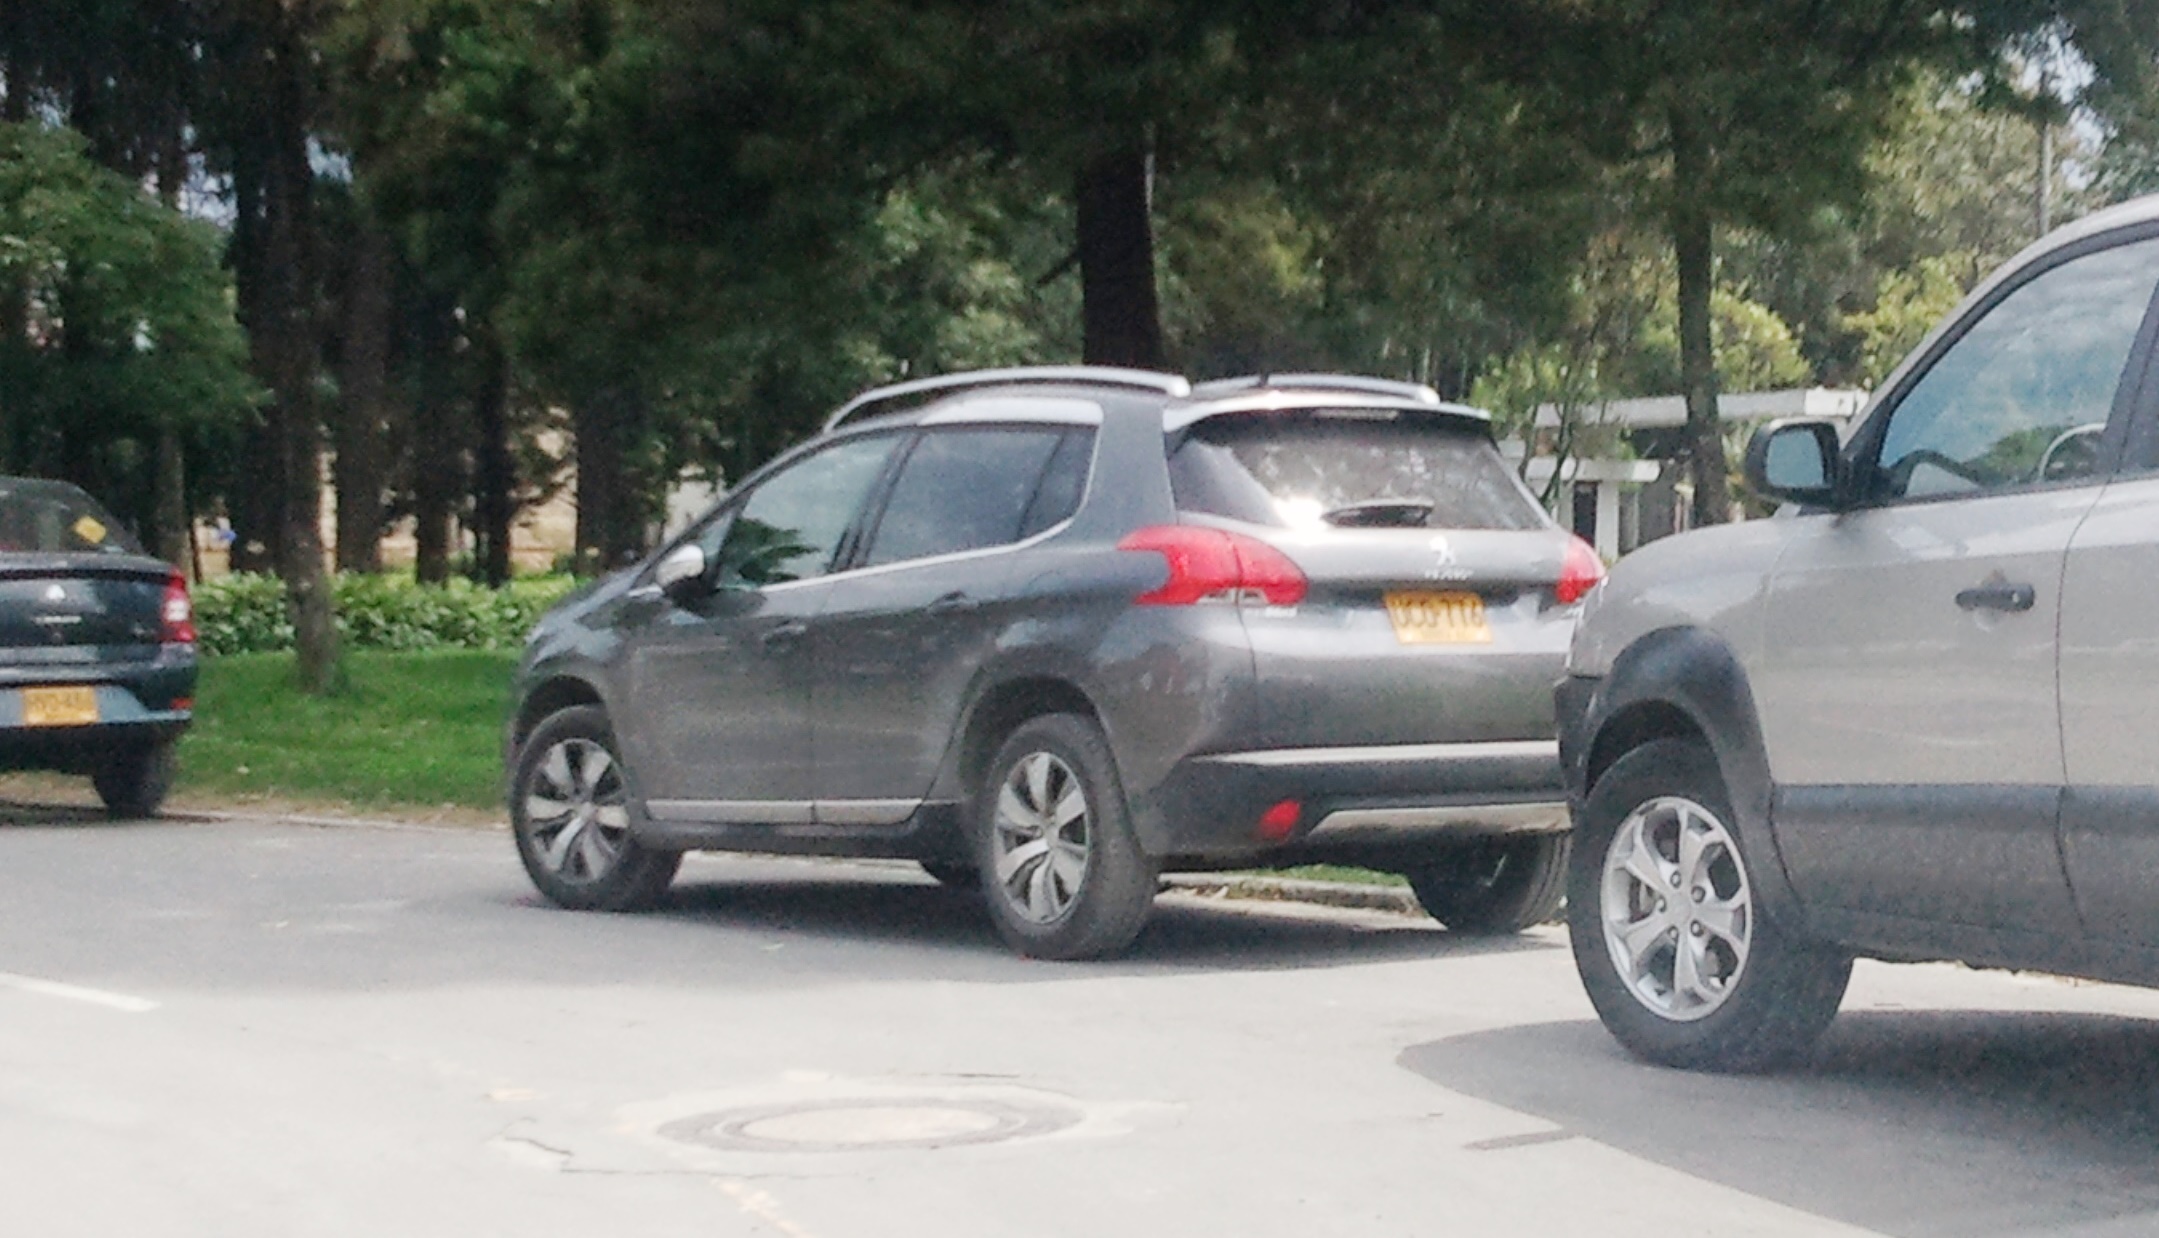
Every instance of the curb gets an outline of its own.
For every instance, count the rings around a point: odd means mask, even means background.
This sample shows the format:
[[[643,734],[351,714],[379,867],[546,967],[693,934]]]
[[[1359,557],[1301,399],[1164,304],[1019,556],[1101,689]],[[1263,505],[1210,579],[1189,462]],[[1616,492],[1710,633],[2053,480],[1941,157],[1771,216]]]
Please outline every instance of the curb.
[[[1164,888],[1205,897],[1303,903],[1347,909],[1382,911],[1422,917],[1425,913],[1409,889],[1395,886],[1319,881],[1263,876],[1208,874],[1174,874],[1163,877]]]

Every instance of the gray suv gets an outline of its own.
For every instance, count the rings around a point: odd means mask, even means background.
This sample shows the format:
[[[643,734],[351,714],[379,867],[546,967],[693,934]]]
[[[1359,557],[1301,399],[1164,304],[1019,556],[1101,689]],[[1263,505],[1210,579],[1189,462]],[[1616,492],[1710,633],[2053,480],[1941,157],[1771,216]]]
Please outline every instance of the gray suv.
[[[541,891],[566,907],[624,908],[654,900],[690,848],[909,858],[950,884],[980,884],[1003,936],[1027,955],[1070,959],[1118,951],[1140,931],[1162,870],[1333,861],[1403,871],[1433,914],[1457,930],[1505,932],[1552,915],[1563,891],[1566,816],[1550,699],[1581,598],[1603,574],[1594,553],[1548,520],[1495,450],[1487,417],[1416,386],[1353,377],[1284,375],[1192,385],[1175,376],[1085,367],[976,372],[874,390],[837,411],[823,434],[761,470],[649,561],[564,604],[533,631],[521,666],[508,748],[509,805],[522,862]]]
[[[2145,729],[2159,721],[2159,317],[2159,198],[2146,198],[2090,217],[2043,240],[1989,279],[1886,381],[1848,442],[1828,423],[1798,421],[1764,428],[1745,460],[1752,488],[1788,504],[1779,516],[1658,542],[1620,564],[1588,605],[1559,695],[1562,752],[1578,808],[1568,912],[1577,966],[1605,1025],[1635,1053],[1669,1065],[1762,1068],[1800,1054],[1835,1014],[1854,957],[1941,959],[2159,984],[2159,782]]]

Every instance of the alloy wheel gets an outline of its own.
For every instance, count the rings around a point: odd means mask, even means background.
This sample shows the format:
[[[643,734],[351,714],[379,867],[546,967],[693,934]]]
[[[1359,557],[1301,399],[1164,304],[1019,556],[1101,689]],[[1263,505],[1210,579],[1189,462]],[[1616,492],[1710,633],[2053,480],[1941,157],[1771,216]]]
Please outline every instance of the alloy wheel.
[[[1090,864],[1092,815],[1084,786],[1071,765],[1049,752],[1033,751],[1013,764],[999,789],[994,815],[993,841],[996,877],[1003,894],[1016,912],[1033,924],[1051,924],[1066,914],[1080,894]]]
[[[614,758],[604,746],[588,738],[570,737],[556,743],[537,766],[524,802],[527,831],[541,865],[549,872],[569,882],[583,883],[601,880],[615,867],[627,842],[629,824],[626,787]]]
[[[1730,829],[1709,809],[1684,797],[1664,796],[1640,804],[1618,825],[1606,854],[1600,889],[1600,919],[1609,956],[1629,994],[1664,1019],[1688,1023],[1711,1015],[1728,1001],[1746,968],[1754,927],[1751,889]]]

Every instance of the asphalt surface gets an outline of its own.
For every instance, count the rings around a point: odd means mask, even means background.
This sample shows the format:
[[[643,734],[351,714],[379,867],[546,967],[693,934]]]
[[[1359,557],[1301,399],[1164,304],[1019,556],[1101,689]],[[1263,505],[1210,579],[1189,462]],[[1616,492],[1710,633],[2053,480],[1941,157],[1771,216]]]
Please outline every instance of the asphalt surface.
[[[234,821],[109,825],[82,811],[0,809],[0,1229],[22,1235],[779,1235],[790,1238],[902,1235],[1797,1235],[2159,1234],[2159,993],[1953,969],[1863,964],[1845,1012],[1810,1065],[1777,1078],[1723,1079],[1648,1069],[1623,1057],[1593,1021],[1557,929],[1498,942],[1458,939],[1412,916],[1168,895],[1132,956],[1106,965],[1047,965],[1007,955],[970,901],[902,866],[692,856],[666,910],[642,916],[578,915],[540,905],[499,833]]]

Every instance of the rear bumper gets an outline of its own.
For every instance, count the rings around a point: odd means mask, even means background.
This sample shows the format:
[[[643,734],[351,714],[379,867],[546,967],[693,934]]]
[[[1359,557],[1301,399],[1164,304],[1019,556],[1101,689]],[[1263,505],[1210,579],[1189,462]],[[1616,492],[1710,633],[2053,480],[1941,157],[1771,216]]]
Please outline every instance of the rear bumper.
[[[1200,860],[1330,861],[1387,864],[1464,835],[1558,831],[1567,828],[1568,818],[1556,742],[1532,740],[1269,750],[1205,755],[1184,761],[1157,792],[1157,806],[1168,835],[1151,848],[1166,857]],[[1284,800],[1297,803],[1295,824],[1281,837],[1268,837],[1259,818]]]
[[[198,661],[190,648],[170,645],[149,658],[89,663],[0,663],[0,770],[48,769],[75,773],[91,771],[108,754],[141,744],[168,741],[182,733],[191,722]],[[70,725],[25,725],[24,689],[51,686],[90,687],[97,705],[96,721]]]

